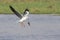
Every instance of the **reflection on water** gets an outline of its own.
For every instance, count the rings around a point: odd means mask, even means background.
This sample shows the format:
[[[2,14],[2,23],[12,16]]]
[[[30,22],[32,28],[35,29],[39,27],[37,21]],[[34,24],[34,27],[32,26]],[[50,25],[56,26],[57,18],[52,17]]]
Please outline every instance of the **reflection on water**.
[[[29,26],[28,27],[27,22],[25,26],[27,27],[20,27],[22,26],[18,23],[19,19],[19,18],[14,15],[7,15],[1,14],[0,17],[0,40],[60,40],[60,16],[46,15],[38,15],[34,14],[33,16],[33,14],[29,15],[30,20],[29,21],[31,22],[31,26]]]

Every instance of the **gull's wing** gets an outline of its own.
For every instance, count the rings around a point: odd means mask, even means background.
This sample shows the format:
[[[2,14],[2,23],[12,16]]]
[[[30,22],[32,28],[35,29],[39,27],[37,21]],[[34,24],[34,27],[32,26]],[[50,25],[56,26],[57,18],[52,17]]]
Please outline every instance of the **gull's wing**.
[[[22,16],[23,15],[19,14],[11,5],[9,6],[10,8],[14,13],[16,15],[20,18],[22,18]]]

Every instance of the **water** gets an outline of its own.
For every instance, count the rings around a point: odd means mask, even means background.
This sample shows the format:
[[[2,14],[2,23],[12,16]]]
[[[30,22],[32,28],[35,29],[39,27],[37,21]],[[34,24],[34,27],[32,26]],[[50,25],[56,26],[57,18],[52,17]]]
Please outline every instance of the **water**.
[[[31,26],[28,26],[26,22],[25,27],[23,27],[19,24],[21,23],[18,23],[19,19],[17,16],[13,15],[8,15],[0,14],[0,40],[60,40],[60,16],[46,15],[42,15],[38,14],[40,15],[33,14],[35,15],[32,14],[29,16],[30,20],[29,20],[31,24]]]

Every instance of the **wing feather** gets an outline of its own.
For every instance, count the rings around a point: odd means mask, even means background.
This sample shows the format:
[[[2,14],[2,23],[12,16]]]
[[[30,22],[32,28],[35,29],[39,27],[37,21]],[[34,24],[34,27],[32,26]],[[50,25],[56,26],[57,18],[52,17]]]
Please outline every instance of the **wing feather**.
[[[9,6],[12,12],[20,18],[22,18],[22,16],[23,15],[19,14],[11,5]]]

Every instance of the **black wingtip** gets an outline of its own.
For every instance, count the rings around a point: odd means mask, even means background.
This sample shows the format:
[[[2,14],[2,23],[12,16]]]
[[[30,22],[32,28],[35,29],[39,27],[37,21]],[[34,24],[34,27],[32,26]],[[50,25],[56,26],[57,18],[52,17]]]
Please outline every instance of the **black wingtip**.
[[[13,6],[9,5],[10,8],[13,8],[11,7]]]
[[[29,27],[30,26],[30,22],[28,22]]]
[[[11,7],[11,5],[8,6]]]
[[[14,9],[11,5],[9,6],[12,11],[14,11]]]
[[[22,18],[22,15],[17,12],[10,4],[9,7],[13,13],[19,17],[20,18]]]
[[[11,10],[15,13],[17,12],[11,5],[9,6]]]

